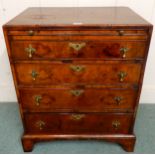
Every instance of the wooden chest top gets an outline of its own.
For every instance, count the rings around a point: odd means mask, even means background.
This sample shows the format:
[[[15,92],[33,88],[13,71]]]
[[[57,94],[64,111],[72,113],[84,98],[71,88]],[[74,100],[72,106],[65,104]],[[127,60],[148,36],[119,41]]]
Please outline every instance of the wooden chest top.
[[[24,11],[24,12],[17,16],[6,24],[5,23],[5,27],[16,27],[20,26],[31,27],[65,27],[85,27],[89,26],[96,27],[102,27],[121,26],[130,26],[135,27],[152,25],[149,23],[130,9],[126,7],[103,7],[91,8],[87,7],[69,8],[43,8],[45,7],[41,8],[33,7],[35,8],[29,8]]]

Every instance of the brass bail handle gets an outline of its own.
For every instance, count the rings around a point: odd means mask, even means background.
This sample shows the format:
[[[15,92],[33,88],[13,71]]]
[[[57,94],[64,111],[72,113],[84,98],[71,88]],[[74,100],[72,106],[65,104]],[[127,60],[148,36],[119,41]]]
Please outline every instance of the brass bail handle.
[[[34,31],[33,30],[29,30],[28,33],[29,36],[33,36],[34,35]]]
[[[32,79],[35,81],[39,74],[34,70],[32,70],[31,75]]]
[[[41,130],[43,130],[44,126],[45,128],[46,123],[44,121],[40,120],[36,122],[36,127],[40,129]]]
[[[40,105],[42,98],[42,96],[40,95],[36,95],[35,98],[35,103],[38,107]]]
[[[117,96],[113,99],[116,101],[117,105],[120,105],[122,100],[123,100],[123,97],[119,96]]]
[[[129,48],[123,47],[120,49],[120,51],[122,54],[122,58],[126,58],[126,55],[129,50]]]
[[[116,130],[118,130],[121,124],[120,122],[116,120],[117,121],[113,121],[112,123],[112,127]]]
[[[31,58],[32,58],[33,55],[36,51],[36,49],[32,47],[32,45],[30,43],[26,49],[25,47],[25,51],[28,53],[28,57]]]
[[[118,30],[118,34],[121,36],[125,35],[124,34],[124,30]]]
[[[118,73],[120,83],[121,81],[122,83],[127,75],[127,73],[122,71]]]
[[[86,43],[85,42],[79,43],[71,43],[73,42],[69,43],[69,47],[74,49],[75,51],[79,51],[80,50],[86,46]]]

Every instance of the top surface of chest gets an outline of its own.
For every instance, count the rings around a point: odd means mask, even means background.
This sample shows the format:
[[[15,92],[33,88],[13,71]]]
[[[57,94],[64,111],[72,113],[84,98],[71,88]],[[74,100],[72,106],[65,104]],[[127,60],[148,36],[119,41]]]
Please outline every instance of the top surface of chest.
[[[66,27],[74,27],[79,26],[77,27],[90,26],[95,26],[93,27],[100,26],[106,27],[117,26],[134,26],[132,27],[139,26],[147,26],[151,25],[141,17],[134,12],[130,9],[126,7],[102,7],[94,8],[96,7],[91,8],[85,7],[79,8],[81,7],[75,8],[43,8],[45,7],[39,8],[35,7],[33,8],[29,8],[13,19],[6,24],[4,25],[7,27],[25,26],[36,27]]]

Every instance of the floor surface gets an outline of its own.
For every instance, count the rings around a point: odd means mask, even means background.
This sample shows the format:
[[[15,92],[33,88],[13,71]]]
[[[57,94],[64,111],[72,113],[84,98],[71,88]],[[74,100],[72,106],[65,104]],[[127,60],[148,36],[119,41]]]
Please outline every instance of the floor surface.
[[[119,145],[102,141],[91,140],[87,140],[81,141],[75,140],[77,141],[57,141],[45,142],[37,143],[34,148],[32,153],[43,153],[43,154],[47,153],[54,154],[52,153],[59,154],[57,153],[64,154],[68,154],[73,153],[82,154],[80,153],[87,154],[93,154],[91,153],[97,154],[112,153],[110,154],[117,153],[126,153]],[[20,138],[23,130],[19,114],[18,107],[17,103],[0,103],[0,153],[23,153],[23,151]],[[134,153],[155,153],[155,105],[145,104],[141,104],[138,111],[135,128],[135,133],[137,137],[137,139]]]

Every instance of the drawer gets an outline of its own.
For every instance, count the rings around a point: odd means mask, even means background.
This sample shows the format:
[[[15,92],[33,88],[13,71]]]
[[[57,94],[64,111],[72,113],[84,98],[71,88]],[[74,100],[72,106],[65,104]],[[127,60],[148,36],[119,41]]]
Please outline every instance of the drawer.
[[[69,59],[67,58],[74,59],[78,59],[82,58],[87,59],[91,58],[93,59],[97,58],[106,59],[116,59],[120,58],[127,59],[140,59],[144,58],[145,54],[146,44],[144,41],[135,41],[131,42],[123,41],[110,41],[106,42],[102,41],[77,41],[79,42],[73,41],[13,41],[11,42],[12,52],[12,58],[15,60],[28,60],[57,59]]]
[[[121,62],[112,61],[114,62],[107,61],[105,62],[98,62],[94,63],[90,62],[75,62],[71,64],[67,64],[59,62],[52,63],[48,62],[44,62],[38,63],[34,62],[30,63],[15,63],[15,70],[17,78],[18,84],[21,85],[47,85],[52,84],[56,85],[65,84],[102,84],[107,85],[112,84],[116,85],[125,84],[134,84],[139,82],[140,73],[141,69],[141,64],[137,63]]]
[[[79,114],[75,113],[71,114],[63,113],[50,113],[46,114],[40,113],[36,113],[38,114],[25,114],[25,119],[26,133],[29,134],[128,134],[130,131],[130,129],[133,117],[131,114],[103,114],[83,114],[85,113]]]
[[[36,30],[31,29],[25,30],[12,30],[8,31],[8,35],[23,36],[32,36],[30,37],[37,36],[47,36],[64,35],[85,35],[90,36],[88,35],[96,36],[100,35],[107,36],[143,36],[147,35],[147,31],[146,30],[138,29],[111,29],[111,27],[108,31],[108,29],[102,30],[84,30],[53,30]]]
[[[9,31],[9,33],[8,34],[11,40],[34,40],[57,40],[61,41],[68,40],[105,40],[105,41],[110,40],[133,40],[147,40],[148,38],[148,34],[147,30],[143,30],[125,29],[124,30],[116,29],[112,30],[111,28],[108,30],[77,30],[73,31],[65,30],[36,30],[14,31]]]
[[[20,89],[20,97],[22,102],[22,106],[25,111],[32,112],[74,112],[107,112],[105,111],[112,112],[126,112],[133,111],[136,102],[137,94],[137,90],[133,89],[129,89],[107,88],[90,88],[78,89],[74,88],[64,87],[57,86],[57,88],[25,88]]]

